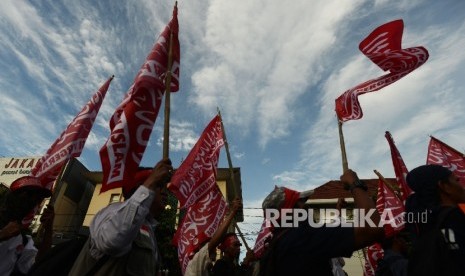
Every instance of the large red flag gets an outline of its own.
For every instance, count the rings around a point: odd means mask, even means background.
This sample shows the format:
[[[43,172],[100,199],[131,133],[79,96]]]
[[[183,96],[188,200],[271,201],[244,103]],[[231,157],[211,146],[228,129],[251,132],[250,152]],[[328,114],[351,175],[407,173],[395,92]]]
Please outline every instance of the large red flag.
[[[358,96],[370,92],[377,91],[386,86],[402,78],[426,62],[429,56],[428,52],[423,46],[401,49],[401,42],[404,24],[402,20],[396,20],[385,24],[377,28],[367,37],[360,43],[359,48],[365,55],[382,69],[390,72],[380,77],[362,83],[346,91],[336,99],[336,111],[339,121],[344,121],[360,119],[363,115],[361,107],[358,100]]]
[[[465,187],[465,155],[439,140],[431,136],[431,138],[428,149],[427,164],[435,164],[443,166],[447,168],[453,172],[460,178],[460,182],[463,187]]]
[[[101,192],[121,186],[131,180],[136,172],[142,158],[160,108],[165,86],[165,78],[170,69],[172,75],[170,86],[170,92],[178,91],[179,83],[180,49],[178,37],[177,7],[175,5],[172,19],[162,32],[135,78],[134,82],[113,115],[110,121],[110,136],[100,151],[103,173],[103,183]],[[168,70],[169,48],[172,47],[172,56],[173,60],[172,67]],[[173,43],[170,45],[170,35]]]
[[[185,216],[182,222],[179,226],[172,242],[177,245],[178,255],[183,275],[190,260],[196,251],[207,241],[211,238],[223,221],[226,209],[226,203],[218,187],[216,185],[208,189],[210,190],[200,199],[188,208]]]
[[[43,157],[39,160],[31,171],[31,175],[40,178],[42,185],[50,190],[62,168],[70,158],[80,156],[87,138],[90,132],[94,122],[113,77],[113,76],[107,80],[93,96],[91,100],[84,106],[80,112],[61,134],[58,138],[51,146]]]
[[[384,226],[385,236],[390,237],[397,233],[405,227],[405,221],[404,217],[405,213],[405,208],[403,203],[391,189],[385,185],[385,184],[380,178],[378,186],[378,192],[377,196],[376,207],[381,216],[382,221]]]
[[[169,188],[179,200],[181,208],[187,208],[196,202],[213,187],[216,186],[216,172],[218,161],[220,148],[224,145],[223,134],[221,123],[221,119],[218,114],[212,120],[205,129],[197,142],[189,154],[186,159],[176,171],[171,180]]]
[[[180,207],[188,210],[173,239],[173,243],[178,246],[178,255],[183,274],[190,259],[198,248],[214,234],[224,217],[226,203],[216,183],[216,175],[220,149],[224,145],[223,134],[221,123],[221,119],[218,114],[210,122],[204,130],[198,141],[190,152],[186,159],[176,171],[172,178],[168,187],[176,196],[180,203]]]
[[[389,144],[390,148],[392,161],[396,177],[397,183],[399,187],[401,194],[401,198],[404,205],[405,201],[409,195],[413,192],[408,185],[406,181],[406,177],[408,173],[408,170],[398,150],[395,145],[394,141],[391,134],[386,130],[385,136]]]

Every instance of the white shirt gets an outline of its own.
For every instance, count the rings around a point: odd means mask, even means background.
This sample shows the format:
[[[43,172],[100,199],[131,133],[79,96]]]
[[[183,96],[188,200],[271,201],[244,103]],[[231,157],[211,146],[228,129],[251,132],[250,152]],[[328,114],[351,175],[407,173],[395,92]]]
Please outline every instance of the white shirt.
[[[23,239],[21,234],[16,236],[2,242],[0,242],[0,275],[10,275],[16,266],[19,271],[23,273],[27,273],[34,263],[37,252],[37,248],[35,248],[34,243],[31,236],[26,235],[27,239],[27,243],[24,247],[23,243]]]
[[[212,265],[212,261],[209,255],[208,244],[207,242],[194,256],[189,262],[186,268],[186,270],[184,276],[209,276],[209,270],[211,269]]]
[[[90,225],[90,253],[92,257],[98,259],[106,254],[117,257],[121,256],[129,252],[132,246],[132,242],[140,231],[143,224],[149,224],[150,234],[153,238],[155,251],[157,249],[155,242],[153,228],[156,222],[150,215],[150,209],[154,196],[154,192],[146,187],[141,185],[131,197],[124,202],[111,204],[98,212],[95,216]]]

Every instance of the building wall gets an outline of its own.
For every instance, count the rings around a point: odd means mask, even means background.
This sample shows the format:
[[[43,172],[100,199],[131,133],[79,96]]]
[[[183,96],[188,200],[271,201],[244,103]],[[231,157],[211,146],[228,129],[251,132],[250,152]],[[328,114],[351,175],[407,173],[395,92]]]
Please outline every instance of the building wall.
[[[32,169],[36,164],[41,157],[6,157],[0,158],[0,182],[4,183],[8,188],[12,182],[16,179],[23,176],[29,175]]]
[[[225,180],[219,180],[218,179],[217,184],[224,198],[227,199],[227,184]]]
[[[54,191],[50,201],[54,206],[55,211],[54,230],[55,237],[69,238],[79,233],[89,206],[94,190],[94,184],[86,176],[89,172],[85,166],[75,158],[73,158],[67,164],[64,169],[61,177],[55,185]]]
[[[105,193],[100,193],[102,185],[98,183],[96,186],[84,220],[83,225],[88,227],[93,218],[98,211],[107,206],[111,203],[111,201],[115,202],[113,199],[118,198],[117,202],[123,201],[122,192],[121,188],[112,189],[104,192]]]

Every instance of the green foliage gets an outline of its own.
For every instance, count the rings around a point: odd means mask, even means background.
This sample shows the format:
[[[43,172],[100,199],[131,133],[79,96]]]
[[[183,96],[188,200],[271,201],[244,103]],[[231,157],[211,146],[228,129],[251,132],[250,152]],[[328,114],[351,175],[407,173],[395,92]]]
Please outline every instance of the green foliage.
[[[169,208],[163,212],[161,216],[158,220],[159,224],[156,229],[156,236],[158,244],[159,249],[162,257],[163,263],[162,269],[168,270],[170,275],[176,276],[181,275],[181,270],[178,258],[177,249],[172,243],[172,239],[176,231],[176,226],[177,206],[178,202],[176,198],[173,194],[169,193],[168,200],[168,205],[172,208]]]

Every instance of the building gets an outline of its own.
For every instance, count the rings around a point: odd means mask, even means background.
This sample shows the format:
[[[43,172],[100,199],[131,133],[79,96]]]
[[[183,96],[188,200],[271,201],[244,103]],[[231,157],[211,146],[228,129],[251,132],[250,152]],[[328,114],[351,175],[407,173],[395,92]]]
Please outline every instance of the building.
[[[81,232],[86,231],[95,214],[101,209],[114,202],[119,202],[124,200],[121,188],[112,189],[100,194],[103,173],[98,171],[90,171],[78,160],[73,157],[64,168],[60,180],[55,184],[54,193],[49,201],[55,206],[54,236],[57,242],[61,239],[66,239],[72,237]],[[217,182],[220,189],[228,202],[237,197],[241,198],[242,194],[240,168],[233,168],[234,177],[236,185],[232,185],[230,170],[225,168],[218,168],[217,175]],[[241,209],[236,218],[237,223],[243,221],[243,213]],[[173,206],[167,207],[176,210],[177,201]],[[239,195],[235,195],[236,191]]]
[[[0,181],[2,185],[9,188],[12,182],[16,179],[23,176],[29,175],[31,171],[41,157],[2,157],[0,160]]]
[[[88,180],[95,184],[95,188],[83,224],[83,226],[89,226],[90,222],[97,211],[114,202],[118,202],[124,200],[121,188],[112,189],[103,193],[100,193],[103,177],[103,172],[87,172],[86,176]],[[217,183],[227,202],[231,202],[236,197],[235,193],[236,191],[240,194],[236,196],[241,198],[242,194],[240,168],[234,168],[233,171],[236,184],[235,187],[232,183],[230,170],[225,168],[218,168],[217,173]],[[243,222],[243,212],[241,210],[236,218],[237,222]],[[177,208],[177,206],[171,206],[167,208]]]

